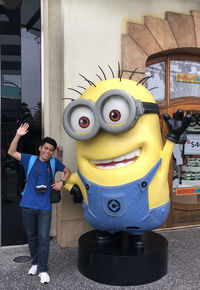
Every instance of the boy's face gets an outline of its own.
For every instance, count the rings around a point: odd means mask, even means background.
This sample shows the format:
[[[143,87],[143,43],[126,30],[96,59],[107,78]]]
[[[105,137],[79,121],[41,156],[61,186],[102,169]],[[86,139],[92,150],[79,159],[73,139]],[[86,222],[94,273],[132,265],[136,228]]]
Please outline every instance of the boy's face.
[[[48,161],[53,155],[55,150],[53,145],[49,144],[50,143],[45,143],[45,144],[39,147],[40,155],[39,154],[39,159],[44,162],[44,161]]]

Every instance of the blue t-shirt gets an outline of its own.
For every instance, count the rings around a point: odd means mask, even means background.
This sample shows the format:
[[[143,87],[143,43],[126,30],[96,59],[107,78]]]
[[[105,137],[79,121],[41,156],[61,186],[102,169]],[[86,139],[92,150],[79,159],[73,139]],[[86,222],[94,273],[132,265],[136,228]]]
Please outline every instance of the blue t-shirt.
[[[47,190],[43,193],[38,193],[36,190],[36,164],[38,159],[37,158],[35,162],[33,165],[29,174],[27,183],[26,188],[21,201],[20,204],[21,207],[25,207],[38,210],[51,210],[50,196],[51,178],[51,172],[47,161],[43,162],[39,160],[38,168],[38,172],[37,185],[45,185],[47,186]],[[21,159],[20,163],[24,167],[25,173],[26,174],[27,174],[28,166],[31,155],[29,154],[21,154]],[[59,160],[55,158],[55,172],[59,171],[63,171],[65,167]]]

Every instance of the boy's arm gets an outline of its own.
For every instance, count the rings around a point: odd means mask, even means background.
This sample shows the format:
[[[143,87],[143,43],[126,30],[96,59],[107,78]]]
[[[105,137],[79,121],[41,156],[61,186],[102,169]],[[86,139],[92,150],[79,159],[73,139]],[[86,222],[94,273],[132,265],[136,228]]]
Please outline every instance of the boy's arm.
[[[52,185],[53,189],[57,190],[61,190],[61,189],[63,186],[68,180],[71,174],[71,170],[70,172],[69,168],[65,167],[63,171],[64,173],[64,174],[61,180],[53,184]]]
[[[21,153],[17,151],[18,142],[19,142],[21,136],[24,136],[28,131],[29,124],[27,123],[23,124],[21,124],[21,125],[18,129],[15,136],[12,141],[8,150],[8,154],[14,158],[19,161],[21,160]]]
[[[62,181],[65,183],[66,183],[71,175],[71,172],[69,168],[65,167],[63,171],[64,173],[64,174],[61,180]]]

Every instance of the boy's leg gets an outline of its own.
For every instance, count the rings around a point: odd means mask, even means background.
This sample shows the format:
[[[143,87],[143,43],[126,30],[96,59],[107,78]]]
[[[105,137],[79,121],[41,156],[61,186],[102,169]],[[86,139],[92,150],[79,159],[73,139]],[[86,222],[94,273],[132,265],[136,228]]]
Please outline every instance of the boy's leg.
[[[38,221],[38,248],[39,246],[38,253],[38,272],[47,272],[48,270],[48,262],[49,252],[50,236],[51,216],[51,211],[47,211],[41,210],[40,212],[39,210]]]
[[[38,211],[33,209],[25,208],[22,207],[22,214],[23,222],[27,236],[28,240],[29,248],[31,256],[32,261],[32,265],[37,265],[38,261],[38,230],[37,219]]]

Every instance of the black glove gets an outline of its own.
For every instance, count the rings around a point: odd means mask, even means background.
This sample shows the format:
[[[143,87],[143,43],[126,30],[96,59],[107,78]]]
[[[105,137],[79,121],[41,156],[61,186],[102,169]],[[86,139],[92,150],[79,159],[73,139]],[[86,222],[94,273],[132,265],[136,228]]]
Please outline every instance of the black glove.
[[[76,184],[74,185],[73,186],[70,192],[70,193],[73,197],[74,204],[75,203],[81,203],[83,199],[83,197],[80,189]]]
[[[168,114],[164,114],[163,117],[168,129],[168,132],[166,138],[176,143],[179,143],[183,141],[179,139],[181,136],[186,129],[190,123],[192,118],[192,115],[188,111],[184,118],[184,112],[182,109],[178,109],[174,115],[173,113],[173,118],[172,120]]]

